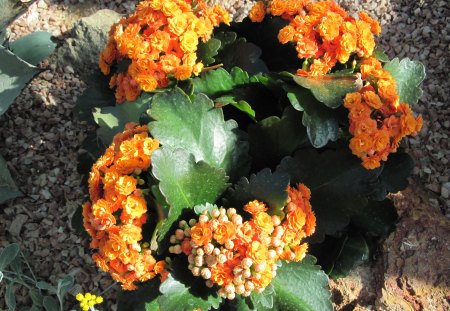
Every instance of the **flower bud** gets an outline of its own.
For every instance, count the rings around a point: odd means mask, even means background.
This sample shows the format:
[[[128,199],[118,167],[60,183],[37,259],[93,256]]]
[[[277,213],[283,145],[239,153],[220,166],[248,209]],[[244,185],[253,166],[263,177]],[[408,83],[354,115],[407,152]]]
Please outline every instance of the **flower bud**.
[[[268,252],[269,259],[275,259],[277,255],[275,250],[274,249],[270,249]]]
[[[199,216],[199,222],[208,222],[209,219],[207,215],[203,215],[203,214]]]
[[[281,243],[280,239],[276,237],[272,237],[271,241],[271,245],[275,247],[279,247],[281,244]]]
[[[237,225],[241,225],[243,222],[242,216],[237,214],[234,214],[232,217],[232,222]]]
[[[190,219],[189,222],[189,226],[192,227],[198,222],[194,219]]]
[[[175,235],[176,239],[180,241],[184,239],[184,231],[182,229],[178,229],[175,231]]]
[[[220,215],[220,213],[218,209],[213,209],[211,212],[211,216],[214,218],[218,218]]]
[[[206,286],[210,288],[214,286],[214,283],[210,280],[206,280]]]
[[[192,254],[191,253],[188,257],[188,260],[189,264],[194,264],[195,260],[194,261],[195,256]]]
[[[230,250],[234,248],[234,242],[231,240],[229,240],[225,242],[225,248]]]
[[[233,274],[235,275],[239,275],[243,270],[241,267],[237,266],[233,268]]]
[[[245,292],[245,288],[244,284],[241,284],[237,285],[235,289],[235,293],[241,295]]]
[[[179,228],[184,229],[187,227],[187,222],[185,220],[181,220],[179,223]]]
[[[233,291],[232,293],[228,293],[227,295],[227,299],[231,300],[235,299],[235,294]]]
[[[171,244],[175,244],[177,241],[176,236],[175,235],[171,235],[170,238],[170,242]]]
[[[201,267],[203,264],[203,256],[196,256],[194,260],[195,264],[197,267]]]
[[[229,220],[229,219],[226,215],[222,215],[219,217],[219,221],[222,222],[228,222]]]
[[[235,286],[232,284],[228,284],[226,285],[225,285],[224,289],[227,294],[232,293],[236,292],[235,291]]]
[[[205,255],[206,254],[208,255],[212,254],[212,253],[214,249],[214,245],[212,243],[208,243],[204,248]]]
[[[173,247],[173,253],[176,254],[181,254],[182,250],[180,245],[178,244],[174,246]]]
[[[191,235],[191,228],[187,227],[189,228],[184,229],[184,234],[186,237],[190,237]]]
[[[197,254],[199,256],[203,256],[204,254],[204,250],[202,248],[198,248],[197,251],[196,255]]]
[[[266,267],[266,263],[258,263],[260,264],[256,264],[255,267],[255,271],[259,273],[264,271]]]
[[[245,284],[245,288],[246,290],[251,292],[252,291],[253,291],[255,287],[254,286],[253,282],[249,281],[248,280]]]
[[[226,211],[222,206],[219,210],[220,212],[220,216],[226,216]]]
[[[247,269],[242,272],[242,276],[246,279],[250,278],[251,276],[251,271],[248,269]]]
[[[275,226],[279,226],[281,224],[281,220],[280,219],[277,215],[273,215],[272,217],[272,221],[274,225]]]
[[[220,264],[222,264],[226,262],[227,260],[227,259],[226,255],[222,254],[219,254],[217,257],[217,262]]]
[[[217,256],[218,255],[221,253],[220,249],[216,247],[215,249],[214,247],[213,254]]]
[[[207,268],[203,268],[201,271],[201,276],[205,279],[210,279],[211,277],[211,271]]]
[[[228,217],[232,218],[232,216],[236,214],[236,209],[232,208],[229,208],[227,211],[227,213]]]
[[[194,267],[193,269],[192,267],[192,271],[191,269],[193,275],[195,276],[199,276],[200,274],[200,269],[198,267]]]
[[[242,268],[247,269],[251,267],[253,263],[253,260],[250,258],[247,257],[243,259],[241,263]]]
[[[263,292],[265,288],[257,288],[254,290],[258,293],[262,293]]]
[[[208,255],[206,258],[206,263],[208,266],[209,267],[215,266],[217,263],[217,257],[213,255]]]

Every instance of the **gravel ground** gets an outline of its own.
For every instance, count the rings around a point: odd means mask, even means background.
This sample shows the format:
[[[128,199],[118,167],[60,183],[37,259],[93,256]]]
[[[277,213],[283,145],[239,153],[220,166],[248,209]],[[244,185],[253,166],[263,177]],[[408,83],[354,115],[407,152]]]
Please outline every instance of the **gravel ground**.
[[[70,220],[75,210],[83,201],[86,193],[81,182],[81,176],[75,171],[80,145],[89,129],[75,120],[72,114],[72,108],[85,86],[72,67],[57,68],[54,64],[44,63],[40,65],[45,70],[30,83],[11,107],[0,119],[0,152],[5,158],[18,186],[25,196],[0,207],[0,248],[12,242],[20,242],[23,248],[30,253],[31,264],[38,277],[52,282],[75,270],[77,287],[71,292],[76,292],[81,289],[98,294],[111,285],[111,280],[106,274],[98,272],[89,255],[88,241],[80,237],[70,226]],[[450,81],[448,72],[450,43],[450,6],[447,1],[378,0],[354,1],[337,1],[354,11],[364,9],[377,18],[384,28],[380,43],[387,51],[390,57],[407,57],[424,62],[427,70],[427,78],[424,83],[424,94],[415,109],[425,117],[424,128],[417,137],[408,139],[407,145],[416,161],[414,176],[417,185],[427,196],[422,202],[450,218],[449,147],[450,109],[449,105]],[[20,18],[16,20],[10,28],[11,40],[36,30],[45,30],[62,40],[68,36],[67,32],[73,22],[80,17],[89,15],[101,8],[109,8],[121,13],[133,11],[136,2],[123,0],[84,1],[80,0],[50,1],[39,0]],[[213,1],[223,2],[236,18],[243,18],[251,5],[251,1]],[[117,285],[106,298],[109,303],[108,310],[114,310],[112,298]],[[410,191],[403,199],[407,201],[416,193]],[[19,304],[26,304],[27,297],[19,298]],[[4,302],[0,299],[0,309],[5,309]],[[0,287],[0,298],[5,288]],[[70,303],[75,304],[74,299],[70,297]]]

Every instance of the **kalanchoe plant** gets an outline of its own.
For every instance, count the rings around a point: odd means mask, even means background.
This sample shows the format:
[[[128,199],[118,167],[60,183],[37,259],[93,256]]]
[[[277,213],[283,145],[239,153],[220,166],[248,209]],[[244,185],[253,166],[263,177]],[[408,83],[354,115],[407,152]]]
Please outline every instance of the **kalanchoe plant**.
[[[356,265],[368,259],[377,239],[388,235],[396,220],[396,211],[386,194],[404,189],[413,167],[412,159],[400,149],[402,137],[417,134],[423,119],[414,116],[411,107],[421,95],[419,85],[425,76],[422,64],[407,60],[390,62],[375,41],[382,28],[365,12],[354,18],[332,1],[282,0],[258,2],[244,21],[216,27],[221,21],[228,24],[227,14],[219,7],[209,8],[201,1],[166,1],[152,0],[139,3],[136,13],[112,27],[110,41],[100,57],[100,68],[106,74],[113,72],[111,88],[115,88],[116,98],[107,90],[91,85],[81,99],[77,110],[81,119],[98,124],[97,134],[87,139],[80,169],[91,163],[89,182],[90,200],[83,207],[84,225],[91,236],[96,264],[122,284],[124,291],[119,298],[118,310],[192,310],[196,309],[279,310],[332,310],[327,277],[343,277]]]

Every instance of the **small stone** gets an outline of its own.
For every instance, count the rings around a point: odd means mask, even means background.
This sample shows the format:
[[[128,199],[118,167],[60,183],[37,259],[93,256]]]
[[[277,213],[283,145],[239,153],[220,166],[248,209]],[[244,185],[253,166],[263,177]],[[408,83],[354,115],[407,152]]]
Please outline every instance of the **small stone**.
[[[69,74],[73,74],[75,73],[73,67],[69,65],[68,65],[64,68],[64,72]]]
[[[427,174],[431,174],[432,173],[430,168],[426,167],[424,167],[423,170],[423,172]]]
[[[29,218],[28,216],[23,214],[20,214],[15,217],[15,218],[11,223],[9,230],[8,230],[11,235],[15,236],[19,236],[22,227],[28,219]]]
[[[450,182],[445,182],[447,183],[442,184],[441,189],[441,196],[446,199],[450,197]]]

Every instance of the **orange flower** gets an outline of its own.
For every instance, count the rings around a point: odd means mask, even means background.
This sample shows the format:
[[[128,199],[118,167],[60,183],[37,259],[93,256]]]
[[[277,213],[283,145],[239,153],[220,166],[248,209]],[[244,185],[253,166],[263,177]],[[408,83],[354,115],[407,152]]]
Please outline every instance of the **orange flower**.
[[[212,237],[213,236],[212,231],[208,223],[200,222],[199,221],[191,230],[191,238],[195,245],[201,245],[205,246],[206,245],[211,241]]]
[[[270,234],[274,231],[274,227],[271,216],[264,212],[261,212],[254,215],[254,223],[256,228]]]
[[[210,276],[211,281],[212,281],[220,286],[226,285],[232,282],[233,278],[232,269],[227,265],[222,264],[218,264],[212,269],[211,270],[211,278]]]
[[[266,12],[266,6],[264,2],[260,1],[258,1],[252,8],[250,11],[249,16],[249,17],[252,22],[262,22],[265,16]]]
[[[295,33],[295,28],[290,25],[287,25],[281,29],[278,35],[278,40],[283,44],[284,44],[290,41],[293,41]]]
[[[227,240],[231,240],[234,236],[236,232],[236,228],[234,224],[231,222],[221,222],[223,223],[219,223],[216,229],[214,229],[214,239],[219,243],[224,245]]]
[[[268,256],[268,251],[267,246],[258,241],[253,241],[249,246],[247,253],[247,256],[256,262],[263,262],[267,260]]]
[[[366,154],[370,148],[371,149],[373,145],[371,137],[365,134],[361,134],[361,135],[353,137],[350,141],[350,148],[352,151],[352,153],[360,157]]]
[[[244,206],[244,210],[249,213],[253,215],[257,215],[258,213],[266,211],[267,209],[264,203],[255,200],[248,203]]]
[[[130,176],[122,176],[120,177],[119,177],[115,185],[115,190],[120,194],[126,196],[130,195],[136,189],[137,181],[134,177]]]

